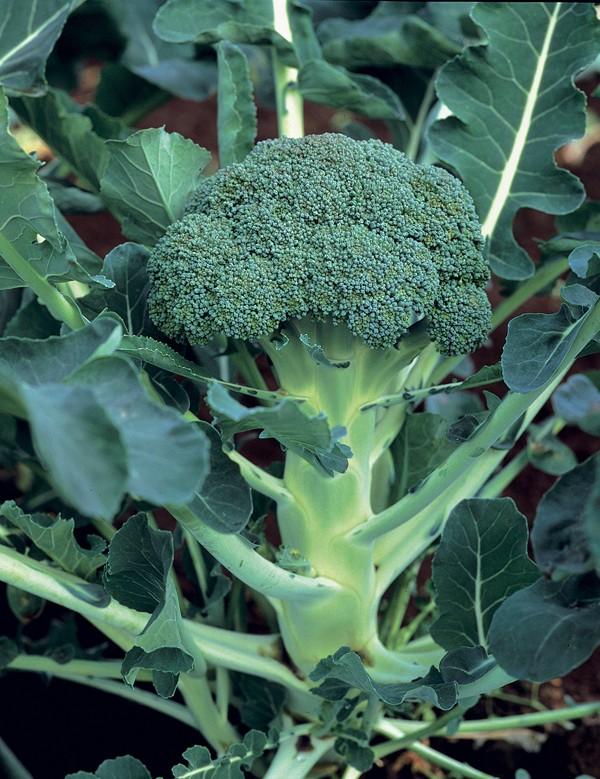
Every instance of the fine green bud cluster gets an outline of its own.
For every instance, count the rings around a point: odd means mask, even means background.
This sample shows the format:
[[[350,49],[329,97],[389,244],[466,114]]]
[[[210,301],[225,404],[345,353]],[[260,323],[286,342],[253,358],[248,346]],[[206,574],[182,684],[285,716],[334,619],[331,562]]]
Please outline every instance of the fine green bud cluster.
[[[490,308],[484,289],[490,273],[482,254],[482,236],[472,200],[458,179],[438,167],[415,165],[405,155],[379,140],[357,141],[336,133],[260,142],[242,163],[234,164],[205,179],[189,203],[186,215],[169,229],[153,250],[148,266],[152,284],[149,313],[157,326],[169,336],[203,344],[219,334],[241,339],[266,337],[284,321],[310,316],[319,321],[346,324],[350,331],[375,349],[394,346],[414,323],[424,320],[431,339],[447,354],[465,354],[480,345],[490,326]]]

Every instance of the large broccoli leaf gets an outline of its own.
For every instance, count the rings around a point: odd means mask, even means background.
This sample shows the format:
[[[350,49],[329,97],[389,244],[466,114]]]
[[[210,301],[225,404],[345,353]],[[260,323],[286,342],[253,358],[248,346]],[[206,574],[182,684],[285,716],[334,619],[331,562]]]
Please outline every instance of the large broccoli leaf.
[[[596,58],[600,36],[600,26],[596,23],[593,5],[586,3],[480,3],[473,8],[472,17],[487,35],[487,43],[467,48],[464,53],[443,67],[437,81],[438,96],[454,115],[435,124],[429,133],[435,152],[456,169],[473,196],[489,245],[490,264],[496,274],[513,279],[525,278],[533,272],[533,263],[513,239],[512,222],[517,209],[527,206],[553,214],[564,214],[574,210],[584,199],[583,187],[571,173],[555,168],[554,152],[559,146],[583,134],[585,127],[585,97],[573,85],[573,77]]]

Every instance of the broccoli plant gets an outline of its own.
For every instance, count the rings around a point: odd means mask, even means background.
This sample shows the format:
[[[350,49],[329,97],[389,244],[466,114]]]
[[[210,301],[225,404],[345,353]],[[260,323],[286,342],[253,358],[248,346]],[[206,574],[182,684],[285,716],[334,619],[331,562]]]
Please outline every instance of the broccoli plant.
[[[600,712],[594,701],[506,717],[477,718],[477,702],[507,685],[562,677],[589,658],[600,643],[600,456],[579,459],[559,435],[567,426],[598,436],[600,326],[598,210],[574,175],[555,166],[555,149],[585,133],[585,98],[572,79],[593,79],[599,34],[593,6],[586,3],[380,3],[364,19],[344,3],[317,4],[321,20],[315,32],[310,6],[295,0],[167,0],[93,6],[40,0],[33,14],[11,0],[0,48],[0,278],[3,334],[0,340],[0,458],[11,489],[0,509],[0,577],[19,630],[0,638],[0,667],[8,672],[35,671],[132,699],[197,730],[193,746],[149,768],[131,755],[108,758],[68,777],[148,779],[153,775],[306,779],[367,777],[373,764],[405,748],[455,777],[494,778],[424,742],[432,735],[465,737],[574,720]],[[218,157],[176,132],[131,127],[173,96],[201,100],[217,92]],[[121,43],[101,70],[94,104],[81,105],[61,89],[81,64],[66,61],[70,28],[86,22],[86,14],[98,14],[100,57],[117,34]],[[512,235],[516,212],[525,206],[557,217],[535,265]],[[506,492],[526,467],[556,478],[539,501],[530,539],[527,518]],[[90,219],[116,219],[126,240],[100,258],[75,229],[82,211]],[[325,132],[304,133],[305,100],[334,108]],[[28,623],[44,624],[46,600],[72,614],[33,635]],[[0,739],[0,758],[15,777],[31,775]],[[278,130],[257,143],[257,101],[262,116],[275,116]],[[33,132],[53,159],[43,166],[24,149]],[[500,359],[487,365],[480,349],[503,341],[497,328],[509,321]],[[96,643],[78,638],[76,615],[99,632]],[[549,313],[527,313],[535,295],[545,295]],[[77,769],[68,764],[49,767],[48,777]]]

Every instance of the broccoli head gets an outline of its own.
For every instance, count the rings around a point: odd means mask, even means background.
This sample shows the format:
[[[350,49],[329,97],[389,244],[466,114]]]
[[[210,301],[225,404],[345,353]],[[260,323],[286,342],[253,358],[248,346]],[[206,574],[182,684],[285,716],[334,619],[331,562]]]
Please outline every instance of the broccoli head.
[[[483,241],[472,200],[460,181],[441,168],[414,164],[405,155],[379,140],[356,141],[339,134],[323,134],[296,139],[285,138],[258,143],[243,162],[226,167],[204,181],[192,197],[185,216],[170,227],[153,250],[148,267],[152,285],[148,309],[155,324],[169,336],[203,344],[219,334],[241,339],[258,339],[274,332],[283,321],[309,316],[336,325],[342,323],[374,349],[394,346],[413,324],[424,319],[430,338],[447,354],[467,353],[481,344],[490,326],[490,308],[484,289],[490,273],[482,254]]]

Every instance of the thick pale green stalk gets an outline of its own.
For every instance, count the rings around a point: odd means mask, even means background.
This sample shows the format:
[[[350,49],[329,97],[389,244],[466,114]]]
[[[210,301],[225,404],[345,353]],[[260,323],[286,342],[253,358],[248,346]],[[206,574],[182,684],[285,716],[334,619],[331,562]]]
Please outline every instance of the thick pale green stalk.
[[[85,319],[74,302],[65,296],[45,278],[38,273],[32,266],[0,232],[0,254],[5,261],[35,294],[54,318],[68,325],[73,331],[87,324]]]
[[[332,475],[291,450],[286,453],[283,486],[292,499],[277,499],[277,518],[283,544],[306,558],[317,575],[336,583],[337,589],[331,596],[312,603],[289,600],[277,606],[280,629],[287,650],[297,667],[307,673],[325,656],[346,644],[360,653],[370,666],[382,652],[377,640],[376,587],[372,546],[356,544],[350,537],[350,531],[372,516],[372,482],[374,463],[372,459],[379,409],[362,410],[364,405],[395,386],[400,372],[410,364],[422,343],[409,340],[401,350],[381,351],[370,349],[343,326],[334,327],[304,320],[286,331],[287,344],[279,351],[270,343],[263,344],[272,361],[282,390],[307,398],[301,408],[309,415],[324,413],[331,428],[342,427],[347,431],[342,440],[353,452],[345,472]],[[397,657],[394,665],[399,678],[414,678],[423,668],[411,658]],[[331,364],[317,362],[300,338],[301,333],[309,343],[320,344]]]
[[[294,138],[304,136],[303,100],[297,86],[297,69],[286,66],[281,60],[278,50],[273,45],[272,50],[274,83],[279,135]],[[287,41],[292,41],[292,35],[288,13],[288,0],[272,0],[273,6],[274,30]]]

